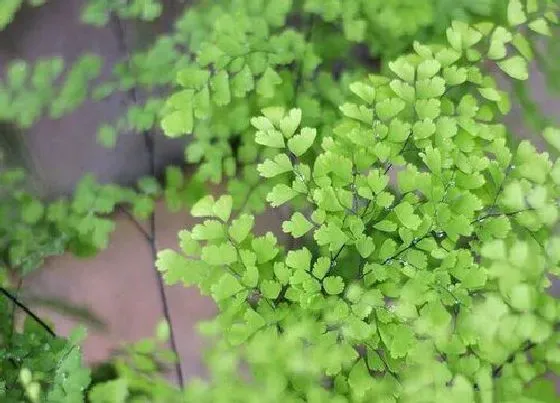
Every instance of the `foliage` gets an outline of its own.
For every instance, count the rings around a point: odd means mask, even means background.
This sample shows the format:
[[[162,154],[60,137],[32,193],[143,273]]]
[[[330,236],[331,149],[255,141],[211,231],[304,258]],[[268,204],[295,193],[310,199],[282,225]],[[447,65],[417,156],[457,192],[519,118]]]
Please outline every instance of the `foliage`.
[[[520,36],[519,24],[546,35],[549,23],[557,22],[555,5],[545,12],[513,0],[508,9],[509,28],[489,23],[471,25],[455,21],[446,32],[448,44],[429,46],[414,43],[414,52],[389,63],[390,73],[355,82],[349,87],[355,95],[339,107],[344,117],[330,132],[304,126],[305,110],[264,107],[261,115],[252,119],[255,153],[263,156],[256,169],[270,190],[265,199],[273,206],[291,204],[293,215],[281,228],[297,241],[292,243],[269,232],[263,236],[253,232],[254,217],[248,213],[231,214],[236,194],[203,198],[192,207],[191,214],[205,221],[179,233],[181,253],[170,250],[160,252],[157,264],[168,284],[196,285],[219,305],[220,316],[205,325],[205,331],[217,337],[216,354],[211,361],[214,377],[210,383],[192,383],[187,390],[188,401],[383,401],[424,402],[445,401],[555,401],[554,387],[543,377],[547,371],[557,371],[559,302],[547,293],[551,276],[558,276],[558,237],[552,233],[558,221],[560,159],[555,162],[525,141],[511,151],[501,116],[509,111],[508,97],[481,68],[483,62],[492,61],[512,80],[527,80],[529,55]],[[558,129],[548,128],[543,136],[557,146]],[[244,378],[241,367],[248,368],[249,379]]]
[[[543,374],[558,371],[560,305],[546,292],[560,265],[560,238],[555,234],[560,196],[560,162],[525,141],[514,147],[502,117],[511,109],[508,94],[496,86],[496,71],[515,84],[516,94],[551,148],[560,151],[559,131],[541,118],[522,84],[529,76],[529,63],[536,59],[554,83],[555,66],[540,56],[537,42],[557,28],[558,6],[552,1],[523,0],[431,1],[399,0],[225,0],[196,2],[177,19],[174,29],[140,50],[127,46],[120,20],[152,21],[164,11],[158,1],[91,1],[83,8],[82,22],[113,28],[123,56],[107,82],[98,82],[103,60],[87,53],[70,67],[55,57],[36,62],[12,61],[0,86],[0,118],[26,130],[44,115],[55,120],[79,107],[88,97],[100,102],[118,91],[129,95],[127,114],[98,128],[98,143],[113,148],[122,132],[141,133],[153,168],[153,140],[160,127],[169,138],[193,134],[185,151],[186,163],[196,164],[196,174],[188,181],[180,167],[168,166],[161,178],[153,169],[133,186],[98,183],[86,175],[71,196],[45,202],[29,191],[22,169],[0,170],[0,250],[3,258],[0,267],[0,356],[0,401],[120,402],[371,401],[554,402],[554,389]],[[216,342],[208,357],[211,380],[190,382],[182,391],[160,375],[176,358],[160,344],[169,339],[174,350],[172,324],[160,324],[156,336],[125,347],[109,366],[90,373],[81,363],[77,338],[56,336],[28,309],[24,328],[18,329],[11,307],[17,303],[17,280],[40,267],[46,257],[69,250],[80,256],[91,256],[108,245],[117,210],[134,220],[153,222],[155,200],[162,198],[174,212],[188,207],[202,222],[178,234],[181,251],[161,250],[155,263],[166,284],[194,285],[215,300],[221,313],[200,328]],[[261,235],[254,230],[256,215],[270,206],[290,213],[281,226]],[[199,197],[205,183],[228,181],[228,195]],[[22,0],[0,5],[0,28],[9,24]],[[139,226],[154,250],[155,234]]]

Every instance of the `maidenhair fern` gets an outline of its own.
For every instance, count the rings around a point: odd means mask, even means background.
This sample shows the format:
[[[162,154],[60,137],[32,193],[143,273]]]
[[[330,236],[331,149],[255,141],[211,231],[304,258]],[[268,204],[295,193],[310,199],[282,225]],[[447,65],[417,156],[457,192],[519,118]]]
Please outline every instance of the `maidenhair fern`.
[[[557,22],[555,4],[543,11],[512,0],[508,12],[509,28],[488,23],[469,25],[455,21],[447,31],[448,45],[425,46],[415,42],[414,52],[390,62],[388,75],[372,75],[349,86],[354,95],[341,105],[342,119],[328,132],[303,125],[302,109],[263,107],[262,115],[251,119],[253,137],[262,159],[255,169],[272,190],[265,197],[272,206],[290,205],[294,214],[280,228],[287,235],[255,234],[253,215],[232,208],[234,196],[205,197],[193,206],[191,213],[205,221],[179,233],[181,253],[170,250],[160,252],[157,264],[169,284],[197,285],[204,294],[211,295],[221,310],[217,318],[203,326],[205,332],[218,338],[210,363],[215,375],[210,383],[193,382],[185,393],[186,401],[434,402],[453,401],[546,402],[555,400],[553,383],[543,376],[557,369],[559,348],[557,330],[560,318],[558,301],[547,293],[551,276],[558,275],[560,239],[553,233],[558,221],[560,194],[560,160],[553,161],[525,140],[511,151],[501,116],[509,111],[508,97],[480,67],[490,59],[513,80],[528,79],[527,57],[517,33],[520,25],[533,27]],[[550,128],[543,135],[557,147],[558,130]],[[249,366],[249,379],[241,368]],[[517,37],[513,47],[504,46]]]
[[[522,0],[433,1],[275,0],[199,1],[179,16],[171,32],[140,51],[126,44],[121,19],[154,20],[163,10],[158,1],[92,1],[83,8],[82,21],[94,25],[111,25],[124,60],[114,66],[112,78],[91,88],[101,69],[101,58],[87,54],[65,70],[61,58],[45,59],[34,64],[13,60],[0,87],[0,118],[27,129],[43,115],[59,119],[91,97],[99,102],[119,91],[129,94],[126,114],[99,127],[98,141],[113,148],[124,131],[142,134],[151,171],[130,187],[99,183],[85,175],[73,195],[45,203],[27,189],[20,169],[2,170],[0,211],[0,401],[121,402],[130,401],[185,402],[324,402],[550,402],[555,400],[553,384],[544,375],[558,370],[560,305],[547,291],[560,265],[560,239],[556,234],[560,196],[560,163],[525,141],[514,147],[503,119],[510,109],[509,96],[496,85],[497,73],[516,83],[529,79],[529,63],[540,56],[536,43],[557,28],[558,6],[552,1]],[[168,339],[175,350],[172,325],[161,324],[154,337],[124,347],[109,367],[109,375],[83,368],[77,337],[61,338],[21,300],[17,289],[22,277],[41,266],[44,258],[68,250],[87,257],[108,245],[115,210],[131,218],[155,254],[154,205],[162,197],[173,212],[192,204],[192,215],[203,220],[178,234],[180,251],[162,250],[155,265],[167,284],[193,285],[214,299],[221,313],[199,328],[216,342],[207,355],[211,378],[177,387],[160,375],[163,368],[175,363],[175,375],[182,375],[175,351],[167,351],[160,345]],[[179,167],[167,166],[162,180],[156,179],[153,138],[160,127],[168,137],[193,134],[185,151],[186,162],[197,164],[194,180],[188,181]],[[283,223],[257,234],[254,215],[268,208],[282,208]],[[228,180],[228,194],[191,201],[201,190],[192,185]],[[560,152],[559,130],[540,121],[543,139]],[[9,23],[22,2],[14,1],[10,7],[0,27]],[[23,309],[25,326],[17,327],[14,306]]]

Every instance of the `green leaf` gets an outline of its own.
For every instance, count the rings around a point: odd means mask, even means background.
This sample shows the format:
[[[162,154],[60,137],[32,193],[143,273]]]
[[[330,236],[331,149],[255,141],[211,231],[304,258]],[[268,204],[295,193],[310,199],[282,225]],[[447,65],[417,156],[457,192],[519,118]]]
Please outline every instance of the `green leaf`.
[[[502,61],[498,62],[498,65],[502,71],[503,71],[511,77],[518,80],[527,80],[529,76],[527,64],[526,60],[522,57],[517,55]]]
[[[292,164],[289,158],[286,154],[279,154],[273,158],[275,159],[268,159],[264,161],[264,163],[258,165],[257,169],[260,175],[264,177],[269,178],[274,177],[287,172],[292,172],[293,168]]]
[[[410,203],[406,202],[402,202],[396,206],[394,210],[397,217],[401,222],[404,226],[410,229],[415,230],[418,228],[421,223],[419,216],[414,213],[414,208]]]
[[[242,214],[240,217],[232,221],[231,225],[228,231],[232,239],[238,243],[240,243],[245,240],[253,227],[254,223],[254,216],[249,214]]]
[[[32,224],[36,223],[42,218],[44,211],[44,206],[40,201],[36,200],[31,200],[30,202],[26,203],[22,206],[22,219],[25,223]]]
[[[274,187],[267,195],[266,200],[270,203],[272,207],[277,207],[281,205],[294,198],[298,193],[291,188],[291,187],[284,184],[279,184],[274,186]]]
[[[160,342],[164,342],[168,341],[170,334],[170,328],[168,322],[164,320],[162,320],[157,324],[156,331],[156,339]]]
[[[231,100],[229,77],[228,73],[223,70],[210,79],[210,85],[213,92],[212,94],[212,98],[215,104],[219,106],[224,106],[229,104]]]
[[[275,128],[273,124],[269,118],[262,116],[257,116],[259,117],[255,117],[251,118],[250,122],[252,126],[253,126],[260,131],[265,131],[274,130]]]
[[[210,94],[209,90],[207,86],[206,86],[196,94],[193,99],[194,116],[198,119],[205,119],[209,118],[211,113],[210,98]]]
[[[308,128],[306,127],[301,129],[300,134],[294,136],[288,140],[288,147],[292,153],[299,157],[302,155],[310,148],[314,141],[316,136],[316,130],[313,128]]]
[[[126,379],[120,378],[121,379],[111,380],[95,384],[88,393],[89,400],[94,402],[121,403],[125,403],[129,395],[128,387],[128,383]]]
[[[366,236],[362,236],[356,243],[356,247],[361,257],[365,259],[371,255],[375,249],[375,245],[372,238]]]
[[[185,278],[183,276],[188,268],[189,270],[189,261],[184,257],[175,251],[168,249],[158,252],[155,265],[158,270],[163,273],[164,279],[167,285],[171,285],[176,284],[180,279],[191,284],[196,282],[197,278],[196,273],[188,272],[191,277]]]
[[[212,297],[218,302],[233,296],[240,292],[243,288],[243,287],[236,277],[229,273],[224,273],[220,278],[215,284],[211,286]]]
[[[265,131],[261,130],[256,132],[255,142],[262,145],[273,148],[280,148],[280,149],[285,147],[284,138],[281,132],[275,129],[269,129]]]
[[[501,100],[501,96],[497,89],[491,88],[479,88],[479,91],[482,96],[487,99],[493,101],[498,102]]]
[[[436,119],[440,115],[441,111],[441,102],[436,99],[424,99],[422,100],[418,100],[415,105],[416,112],[419,119],[424,120],[426,119],[431,120]]]
[[[314,263],[312,272],[315,277],[319,279],[322,279],[328,272],[331,267],[331,260],[327,257],[322,256],[318,258],[315,263]]]
[[[330,295],[337,295],[341,293],[344,289],[344,280],[339,276],[331,276],[323,279],[323,287],[326,293]]]
[[[266,236],[256,238],[252,240],[251,245],[257,256],[257,260],[259,264],[262,264],[273,259],[278,253],[278,247],[276,246],[277,240],[271,232],[267,232]]]
[[[247,286],[248,287],[253,288],[257,286],[258,284],[259,276],[259,272],[257,267],[255,266],[248,266],[246,271],[241,280],[242,280],[243,284]]]
[[[285,263],[286,263],[286,266],[296,269],[307,271],[310,270],[311,264],[312,254],[308,249],[304,247],[304,248],[297,250],[288,252]]]
[[[213,266],[229,265],[237,261],[237,251],[235,247],[229,243],[223,243],[219,245],[211,245],[207,246],[202,249],[201,259],[206,263]]]
[[[246,94],[254,89],[255,85],[253,75],[249,66],[246,64],[242,70],[238,72],[235,76],[231,81],[231,89],[234,96],[238,98],[242,98],[246,96]]]
[[[431,119],[425,119],[424,120],[418,121],[414,124],[413,131],[414,138],[418,140],[428,138],[432,136],[436,131],[436,126]]]
[[[523,6],[520,0],[509,0],[507,12],[507,16],[510,26],[516,26],[524,23],[527,21],[527,17],[523,8]]]
[[[228,195],[223,195],[213,204],[212,209],[213,215],[225,222],[228,221],[231,214],[233,200],[232,196]]]
[[[349,41],[358,42],[362,42],[364,39],[367,27],[367,22],[361,19],[353,20],[349,18],[343,18],[343,29],[346,37]]]
[[[360,399],[364,397],[368,391],[374,387],[375,385],[364,360],[360,358],[354,365],[348,375],[348,383],[351,388],[353,394],[354,394]]]
[[[411,132],[411,125],[402,121],[398,119],[394,119],[390,122],[389,131],[387,139],[392,142],[397,143],[402,143],[406,141]]]
[[[550,144],[559,151],[560,151],[560,129],[552,127],[547,127],[543,132],[543,136],[549,144]]]
[[[281,84],[282,80],[276,71],[269,67],[265,71],[262,77],[258,80],[257,85],[257,92],[261,97],[266,98],[270,98],[274,97],[276,85]]]
[[[192,239],[199,241],[200,240],[220,240],[225,237],[224,228],[222,223],[216,220],[205,220],[202,224],[198,224],[193,227],[192,232]]]
[[[467,70],[464,68],[458,68],[455,66],[451,66],[444,69],[443,73],[443,77],[447,85],[451,86],[455,86],[464,83],[467,79]]]
[[[433,77],[433,78],[422,80],[416,82],[416,95],[418,99],[422,99],[435,98],[441,97],[445,92],[445,88],[446,81],[441,77]]]
[[[314,237],[317,242],[318,246],[329,245],[330,252],[336,252],[345,244],[348,239],[347,235],[334,223],[327,223],[329,224],[324,224],[318,229],[314,232]]]
[[[353,82],[349,87],[351,91],[363,100],[369,104],[372,104],[375,98],[375,88],[369,85],[362,82]]]
[[[529,24],[529,28],[539,34],[547,36],[551,36],[552,34],[550,31],[550,27],[548,26],[548,22],[543,18],[538,18],[535,20],[530,22]]]
[[[400,78],[405,81],[410,83],[414,82],[415,78],[415,70],[414,66],[406,61],[404,57],[402,57],[393,62],[389,62],[389,68]]]
[[[295,238],[300,238],[313,228],[313,224],[308,221],[302,213],[297,212],[292,215],[291,220],[282,222],[282,228],[285,233],[290,233]]]
[[[213,196],[207,195],[194,204],[191,210],[191,215],[195,217],[214,217],[214,206],[215,202]]]
[[[425,60],[418,65],[417,70],[417,80],[422,80],[431,78],[439,72],[442,66],[437,60]]]
[[[161,125],[165,135],[172,138],[179,137],[183,135],[192,133],[194,121],[193,120],[193,113],[192,104],[183,105],[183,109],[174,111],[164,116],[161,122]]]
[[[514,46],[525,59],[529,61],[533,59],[533,53],[531,45],[528,41],[523,34],[518,32],[514,35],[512,43]]]
[[[185,255],[191,257],[197,257],[200,253],[200,246],[198,242],[192,238],[192,232],[185,230],[181,230],[178,234],[178,239],[181,250]]]
[[[282,287],[279,283],[273,280],[263,280],[260,285],[260,289],[263,296],[268,299],[276,299],[280,293]]]
[[[206,86],[210,77],[210,72],[206,69],[201,69],[193,67],[188,67],[178,72],[176,80],[179,84],[186,88],[190,88],[199,90]]]
[[[294,134],[301,122],[302,114],[301,109],[291,109],[286,116],[281,119],[279,123],[279,127],[286,138],[291,138]]]
[[[112,126],[108,125],[102,125],[99,129],[97,133],[97,137],[98,143],[104,147],[109,148],[114,148],[116,144],[117,140],[117,133],[116,129]]]
[[[404,101],[398,98],[389,98],[380,102],[376,106],[376,113],[380,120],[385,121],[390,119],[394,117],[400,113],[405,108],[406,104]]]
[[[395,93],[398,97],[405,101],[409,103],[413,103],[415,99],[416,95],[415,89],[409,84],[405,82],[395,79],[390,82],[390,87]],[[382,116],[386,116],[384,111],[382,109]]]

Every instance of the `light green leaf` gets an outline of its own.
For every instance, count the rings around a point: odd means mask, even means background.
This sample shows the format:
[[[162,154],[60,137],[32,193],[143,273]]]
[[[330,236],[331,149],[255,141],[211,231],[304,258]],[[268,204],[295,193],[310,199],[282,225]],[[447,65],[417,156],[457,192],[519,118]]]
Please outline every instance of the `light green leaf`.
[[[233,296],[235,295],[244,288],[236,277],[229,273],[224,273],[220,278],[215,284],[211,286],[212,297],[218,302]]]
[[[252,240],[251,245],[253,249],[257,256],[257,260],[258,264],[262,264],[274,258],[278,253],[277,240],[271,232],[267,232],[266,236],[256,238]]]
[[[118,378],[120,379],[111,380],[95,384],[88,393],[88,397],[90,401],[96,402],[125,403],[129,395],[128,386],[128,381],[124,378]]]
[[[507,12],[507,16],[510,26],[516,26],[524,23],[528,20],[522,4],[520,0],[509,0]]]
[[[326,275],[329,270],[331,266],[331,260],[327,257],[322,257],[318,258],[315,263],[314,263],[312,272],[315,277],[319,279],[321,279]],[[559,259],[560,261],[560,256]]]
[[[336,252],[345,244],[348,239],[347,235],[334,223],[327,223],[329,224],[324,224],[318,229],[314,232],[314,237],[317,242],[319,246],[329,245],[329,250],[332,252]]]
[[[107,125],[102,125],[99,129],[97,133],[97,137],[98,143],[104,147],[109,148],[114,148],[116,144],[118,135],[116,130],[113,126]]]
[[[272,207],[277,207],[281,205],[294,198],[298,193],[289,186],[284,184],[279,184],[274,186],[274,188],[267,195],[266,201],[270,203]]]
[[[224,106],[229,104],[231,100],[229,77],[228,73],[224,69],[210,79],[210,85],[213,92],[212,95],[212,99],[216,105],[220,106]]]
[[[191,210],[191,215],[195,217],[213,217],[214,213],[213,209],[215,202],[213,196],[207,195],[194,204]]]
[[[323,279],[323,287],[326,293],[330,295],[337,295],[341,293],[344,289],[344,280],[339,276],[331,276]]]
[[[293,167],[291,162],[289,158],[286,154],[279,154],[272,160],[268,159],[263,163],[258,165],[257,169],[261,176],[268,178],[274,177],[281,174],[292,171]]]
[[[255,266],[248,266],[245,273],[241,279],[241,280],[245,286],[253,288],[258,285],[259,276],[259,272],[257,267]]]
[[[282,286],[277,282],[273,280],[263,280],[260,285],[260,289],[263,296],[268,299],[276,299],[280,293]]]
[[[415,69],[413,65],[406,61],[404,57],[402,57],[393,62],[389,62],[389,68],[400,78],[405,81],[410,83],[414,82],[415,78]]]
[[[527,80],[529,76],[527,62],[523,57],[517,55],[502,61],[498,62],[498,65],[502,71],[503,71],[511,77],[518,80]]]
[[[375,245],[372,238],[366,236],[362,236],[356,243],[356,247],[361,257],[365,259],[371,255],[375,249]]]
[[[356,361],[350,372],[348,376],[348,383],[352,391],[352,393],[356,395],[358,399],[364,400],[363,399],[367,392],[375,386],[373,379],[370,374],[366,364],[364,360],[362,359]]]
[[[240,243],[245,240],[253,227],[254,223],[254,216],[249,214],[242,214],[240,217],[232,221],[231,225],[228,231],[230,236],[235,242]]]
[[[433,60],[425,60],[418,65],[417,70],[417,80],[422,80],[431,78],[439,72],[442,66],[437,60],[431,59]]]
[[[162,343],[168,341],[170,334],[170,328],[168,323],[166,320],[162,320],[158,322],[155,335],[157,340]]]
[[[283,82],[281,78],[276,71],[269,67],[268,67],[261,78],[257,81],[257,92],[261,97],[266,98],[272,98],[275,93],[275,86]]]
[[[198,224],[193,227],[192,232],[192,239],[197,240],[218,240],[223,239],[225,235],[223,225],[222,223],[216,220],[205,220],[202,224]]]
[[[183,109],[174,111],[164,116],[161,122],[161,125],[165,135],[172,138],[179,137],[183,135],[192,133],[194,121],[193,120],[193,114],[192,103],[181,106]]]
[[[257,131],[255,138],[255,142],[262,145],[273,148],[280,148],[280,149],[285,147],[284,138],[281,132],[275,129],[269,129],[265,131],[261,130]]]
[[[362,82],[353,82],[349,87],[351,91],[363,100],[369,104],[372,104],[375,98],[375,88],[369,85]]]
[[[436,130],[436,125],[429,119],[425,119],[421,121],[418,121],[414,124],[413,131],[414,138],[418,140],[428,138],[434,134]]]
[[[308,221],[302,213],[297,212],[292,215],[291,220],[283,222],[282,227],[283,231],[287,233],[291,233],[294,238],[300,238],[313,228],[313,224]]]
[[[415,230],[418,228],[421,222],[419,216],[414,213],[414,208],[410,203],[406,202],[402,202],[396,206],[394,210],[397,217],[401,222],[405,226],[410,229]]]
[[[301,109],[291,109],[285,117],[280,120],[279,126],[282,132],[286,138],[291,138],[300,124],[302,116],[302,112]]]
[[[312,256],[311,252],[307,248],[303,248],[298,250],[288,252],[285,263],[286,263],[286,266],[296,269],[307,271],[309,271],[311,266],[311,262]]]
[[[288,140],[288,147],[292,153],[299,157],[305,153],[313,143],[315,139],[316,135],[316,130],[313,128],[308,128],[306,127],[301,129],[300,134],[294,136]]]
[[[553,127],[547,127],[543,132],[543,136],[549,144],[550,144],[559,151],[560,151],[560,129]]]
[[[246,64],[241,71],[239,71],[231,81],[231,89],[234,97],[241,98],[245,97],[247,93],[253,90],[255,86],[253,75],[249,66]]]
[[[202,250],[201,259],[206,263],[213,266],[229,265],[237,261],[237,251],[235,247],[229,243],[223,243],[219,245],[213,245],[205,246]]]
[[[405,108],[406,104],[404,101],[398,98],[389,98],[379,102],[376,106],[376,112],[379,119],[383,121],[391,119],[397,115]]]

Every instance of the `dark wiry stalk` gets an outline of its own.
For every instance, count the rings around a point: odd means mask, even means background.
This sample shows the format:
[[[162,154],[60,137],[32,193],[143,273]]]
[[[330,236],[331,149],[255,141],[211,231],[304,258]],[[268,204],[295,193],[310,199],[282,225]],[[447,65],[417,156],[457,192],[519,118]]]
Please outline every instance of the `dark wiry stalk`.
[[[52,328],[20,301],[19,301],[17,297],[11,294],[9,291],[2,287],[0,287],[0,293],[10,300],[12,303],[21,309],[29,316],[35,320],[38,324],[48,332],[51,336],[56,337],[56,335]]]
[[[168,302],[162,277],[154,265],[154,271],[156,278],[159,295],[162,306],[163,315],[169,327],[170,333],[170,345],[172,350],[176,357],[177,361],[175,364],[175,371],[181,390],[184,385],[184,380],[182,370],[180,357],[178,353],[177,345]],[[141,231],[145,237],[150,249],[153,264],[157,258],[156,221],[155,212],[152,212],[148,220],[148,231]],[[156,177],[155,143],[154,134],[150,131],[144,131],[142,134],[144,138],[145,148],[148,155],[149,173],[152,177]],[[130,59],[130,53],[126,43],[124,29],[120,20],[116,15],[112,15],[112,20],[115,34],[121,54],[123,54],[128,62]],[[127,92],[131,102],[135,104],[139,104],[138,94],[134,86]]]

